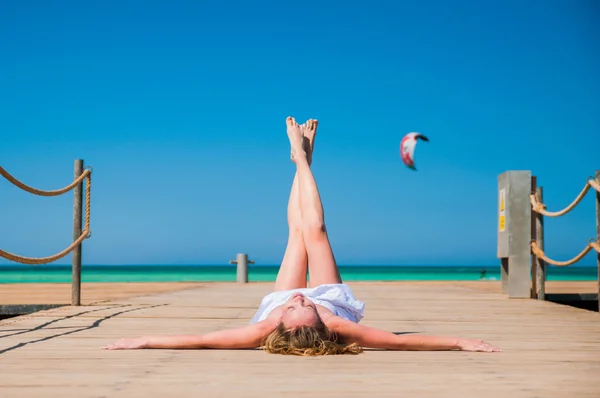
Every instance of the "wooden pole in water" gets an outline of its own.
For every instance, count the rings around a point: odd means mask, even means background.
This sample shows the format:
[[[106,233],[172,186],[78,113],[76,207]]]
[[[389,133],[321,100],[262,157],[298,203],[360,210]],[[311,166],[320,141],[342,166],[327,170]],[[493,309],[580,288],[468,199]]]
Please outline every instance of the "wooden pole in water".
[[[248,264],[254,264],[254,261],[248,259],[248,255],[244,253],[238,253],[235,260],[228,261],[231,264],[237,264],[236,275],[236,279],[237,283],[248,283]]]
[[[75,247],[72,253],[72,291],[71,306],[81,306],[81,260],[82,252],[81,243]],[[82,193],[83,181],[74,188],[73,237],[74,241],[79,238],[82,232],[82,209],[83,205],[82,198]],[[75,179],[79,178],[83,172],[83,160],[79,159],[74,162],[74,175]]]
[[[596,242],[600,245],[600,192],[596,191]],[[598,280],[598,284],[597,288],[598,296],[598,310],[600,313],[600,253],[597,253],[597,258]],[[596,170],[596,181],[600,184],[600,170]]]
[[[536,277],[536,295],[538,300],[545,300],[545,291],[546,269],[544,260],[536,257],[535,271]],[[543,215],[539,213],[536,213],[536,220],[535,224],[536,230],[536,241],[539,248],[544,252],[544,222]],[[543,203],[543,187],[536,187],[536,198],[539,203]]]

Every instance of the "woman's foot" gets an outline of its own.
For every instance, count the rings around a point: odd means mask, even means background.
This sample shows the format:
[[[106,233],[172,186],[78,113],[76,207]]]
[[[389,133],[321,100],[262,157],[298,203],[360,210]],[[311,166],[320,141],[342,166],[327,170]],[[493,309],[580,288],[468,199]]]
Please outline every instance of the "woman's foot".
[[[286,117],[287,133],[290,141],[291,149],[291,157],[292,161],[296,162],[303,157],[306,158],[307,154],[303,146],[304,136],[301,128],[293,117]]]
[[[313,119],[308,119],[306,123],[301,126],[303,126],[302,131],[304,136],[305,142],[305,148],[307,155],[307,159],[310,166],[312,163],[312,156],[314,148],[314,140],[315,140],[318,123],[318,121]]]

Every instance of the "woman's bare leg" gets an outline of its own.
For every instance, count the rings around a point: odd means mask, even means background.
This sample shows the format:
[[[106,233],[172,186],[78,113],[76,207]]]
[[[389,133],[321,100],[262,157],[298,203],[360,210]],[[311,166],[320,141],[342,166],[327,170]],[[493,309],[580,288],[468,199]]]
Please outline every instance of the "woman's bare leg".
[[[306,287],[307,277],[307,266],[308,258],[303,235],[299,191],[297,172],[294,176],[288,204],[288,222],[289,230],[288,241],[284,256],[275,282],[274,291],[286,290]],[[308,156],[310,166],[314,144],[314,140],[316,133],[316,128],[310,131],[310,137],[303,138],[303,144]]]
[[[292,159],[296,165],[299,190],[299,198],[302,217],[302,230],[308,257],[308,264],[310,276],[310,285],[314,287],[322,284],[343,283],[336,263],[326,231],[323,208],[316,182],[308,163],[309,156],[303,148],[302,141],[304,135],[308,137],[316,132],[317,120],[308,120],[303,134],[299,126],[293,118],[289,117],[286,120],[288,134],[292,150]]]

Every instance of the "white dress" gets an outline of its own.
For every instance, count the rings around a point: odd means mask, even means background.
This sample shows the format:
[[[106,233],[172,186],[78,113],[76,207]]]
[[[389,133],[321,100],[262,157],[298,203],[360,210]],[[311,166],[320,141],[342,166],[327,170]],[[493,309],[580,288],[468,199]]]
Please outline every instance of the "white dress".
[[[348,286],[344,284],[325,284],[310,288],[302,288],[283,291],[276,291],[269,294],[264,297],[256,313],[249,323],[254,323],[259,322],[267,318],[270,313],[277,307],[283,304],[289,299],[291,295],[298,292],[303,294],[312,302],[327,308],[334,314],[350,321],[357,323],[364,317],[364,312],[365,304],[355,298],[352,292]]]

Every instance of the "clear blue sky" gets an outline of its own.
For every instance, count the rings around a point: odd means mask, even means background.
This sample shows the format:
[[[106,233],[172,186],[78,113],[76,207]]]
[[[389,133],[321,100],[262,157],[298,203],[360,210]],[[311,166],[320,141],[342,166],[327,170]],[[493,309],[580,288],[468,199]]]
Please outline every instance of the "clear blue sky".
[[[339,264],[496,264],[497,176],[508,169],[529,169],[539,176],[550,211],[564,207],[579,193],[587,177],[600,167],[600,29],[597,23],[600,7],[596,1],[431,1],[409,2],[257,1],[24,1],[3,2],[0,8],[0,164],[24,182],[43,189],[55,189],[70,183],[74,159],[81,158],[94,168],[92,194],[92,238],[83,245],[85,264],[225,264],[239,252],[246,252],[260,264],[279,264],[287,240],[286,205],[293,173],[284,121],[286,116],[320,119],[313,169],[322,194],[330,236]],[[33,197],[0,180],[0,248],[28,256],[47,256],[65,248],[72,239],[72,195],[55,198]],[[567,259],[579,252],[595,233],[593,194],[567,216],[546,221],[547,249],[552,258]],[[399,141],[409,131],[421,131],[432,140],[416,147],[417,173],[403,167],[399,155]],[[584,263],[596,263],[590,254]]]

